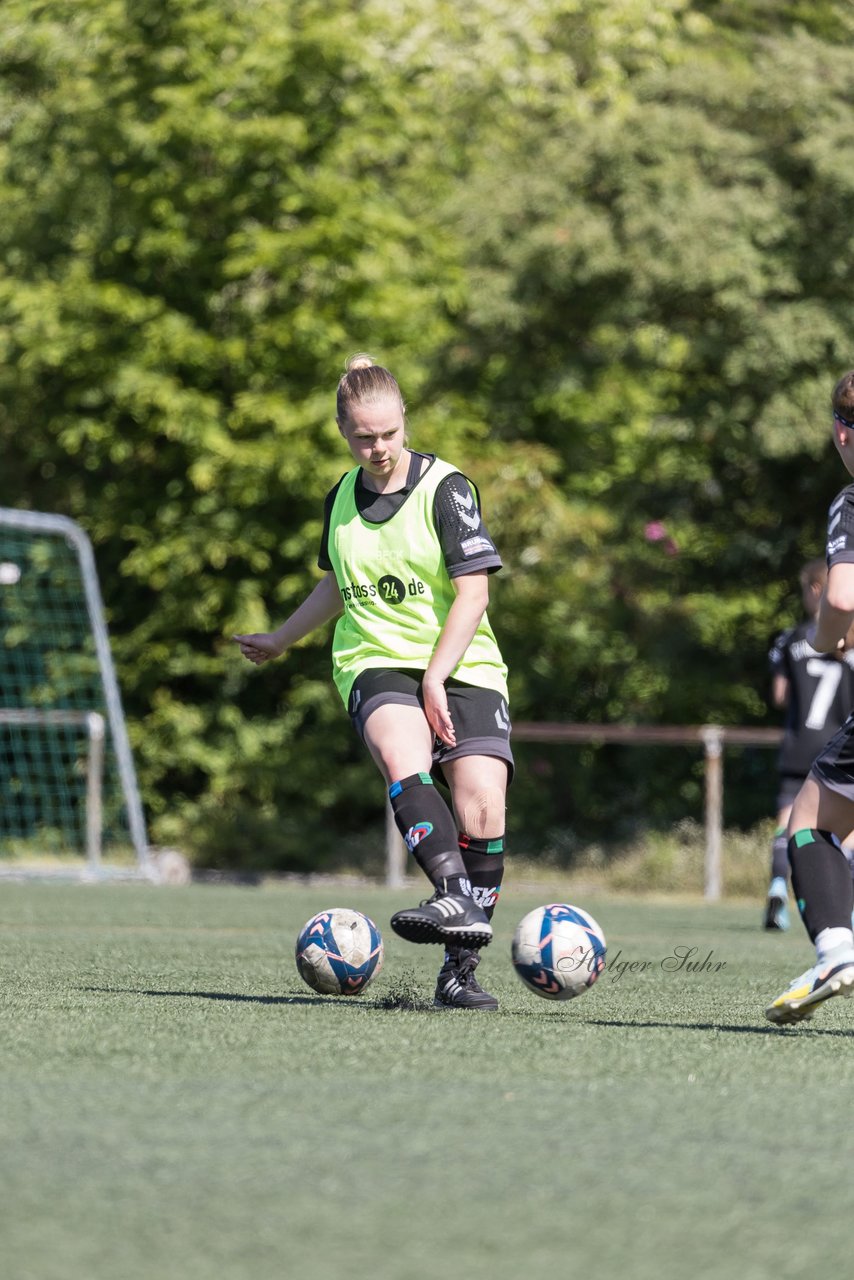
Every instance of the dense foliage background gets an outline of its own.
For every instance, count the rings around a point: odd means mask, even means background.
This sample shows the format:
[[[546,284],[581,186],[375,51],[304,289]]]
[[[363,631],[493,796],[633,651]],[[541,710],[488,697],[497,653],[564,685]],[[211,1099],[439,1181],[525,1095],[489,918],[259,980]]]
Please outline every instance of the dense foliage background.
[[[61,512],[80,520],[94,541],[152,838],[192,848],[201,862],[298,868],[348,858],[382,822],[382,789],[349,728],[329,679],[328,635],[318,634],[274,668],[250,669],[227,638],[278,621],[313,583],[323,495],[349,463],[334,426],[334,387],[348,353],[367,348],[396,373],[409,401],[413,442],[451,458],[476,478],[507,568],[495,581],[491,614],[510,665],[515,720],[777,723],[766,703],[768,638],[798,616],[797,568],[822,550],[826,506],[844,479],[829,443],[828,392],[854,360],[850,315],[854,267],[854,13],[848,0],[660,0],[472,0],[464,9],[446,0],[172,0],[5,0],[0,46],[0,504]],[[515,845],[569,856],[581,841],[672,822],[700,805],[699,761],[670,750],[520,748],[510,821]],[[773,806],[773,754],[759,750],[728,762],[728,819],[749,825]]]

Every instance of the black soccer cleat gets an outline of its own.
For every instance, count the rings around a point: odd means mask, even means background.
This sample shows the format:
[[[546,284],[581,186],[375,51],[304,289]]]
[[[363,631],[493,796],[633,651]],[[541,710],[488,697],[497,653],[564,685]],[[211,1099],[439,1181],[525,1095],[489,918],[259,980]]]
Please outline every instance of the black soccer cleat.
[[[438,943],[477,948],[488,945],[492,938],[492,927],[484,910],[468,897],[449,893],[438,887],[432,898],[423,901],[419,907],[397,912],[391,918],[391,927],[400,937],[416,943]]]
[[[434,998],[434,1007],[453,1009],[459,1008],[486,1011],[497,1010],[499,1001],[481,987],[474,976],[474,971],[481,960],[478,951],[461,948],[452,948],[446,954],[445,961],[439,973]]]

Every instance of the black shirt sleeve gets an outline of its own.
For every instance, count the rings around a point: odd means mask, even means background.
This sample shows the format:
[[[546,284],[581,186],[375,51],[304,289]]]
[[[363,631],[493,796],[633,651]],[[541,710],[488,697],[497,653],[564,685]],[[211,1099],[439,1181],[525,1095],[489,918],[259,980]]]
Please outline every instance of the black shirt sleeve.
[[[829,509],[826,551],[828,568],[837,563],[854,563],[854,485],[849,485],[839,493]]]
[[[461,473],[456,472],[446,478],[439,484],[434,501],[434,518],[448,574],[451,579],[477,571],[495,572],[502,567],[501,558],[482,519],[477,490]]]
[[[333,567],[328,554],[330,523],[332,508],[339,489],[344,477],[343,476],[326,496],[324,503],[324,521],[317,563],[319,568],[324,571],[331,571]]]

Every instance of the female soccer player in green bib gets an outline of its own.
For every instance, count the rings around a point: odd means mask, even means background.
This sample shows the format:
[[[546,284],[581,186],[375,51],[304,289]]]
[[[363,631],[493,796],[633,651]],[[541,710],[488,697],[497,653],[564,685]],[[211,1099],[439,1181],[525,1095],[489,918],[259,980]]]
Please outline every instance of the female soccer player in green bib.
[[[407,846],[435,889],[430,900],[392,916],[391,927],[409,941],[444,944],[446,957],[438,978],[434,1003],[449,1008],[496,1009],[499,1002],[474,979],[481,948],[492,940],[491,919],[504,874],[505,792],[513,771],[505,667],[487,616],[489,576],[502,562],[482,519],[476,488],[451,464],[406,447],[404,401],[394,376],[365,355],[351,357],[337,391],[337,424],[356,464],[327,496],[319,565],[325,575],[307,598],[275,632],[234,636],[244,656],[257,665],[277,656],[317,627],[337,616],[332,649],[334,679],[354,725],[385,779],[395,819]],[[434,774],[449,786],[453,812],[432,782]]]

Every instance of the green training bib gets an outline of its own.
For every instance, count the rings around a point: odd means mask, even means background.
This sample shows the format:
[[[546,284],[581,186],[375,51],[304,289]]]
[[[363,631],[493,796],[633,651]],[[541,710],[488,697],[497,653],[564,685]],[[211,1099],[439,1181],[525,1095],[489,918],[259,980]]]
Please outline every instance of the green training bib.
[[[432,511],[438,484],[458,469],[437,458],[431,462],[397,512],[383,524],[373,524],[359,515],[354,492],[360,468],[352,469],[341,481],[330,515],[328,552],[345,609],[335,628],[332,650],[334,680],[346,706],[355,677],[364,669],[381,667],[426,669],[455,596],[445,565]],[[498,691],[507,699],[506,668],[488,619],[485,614],[464,656],[452,675],[457,680]]]

